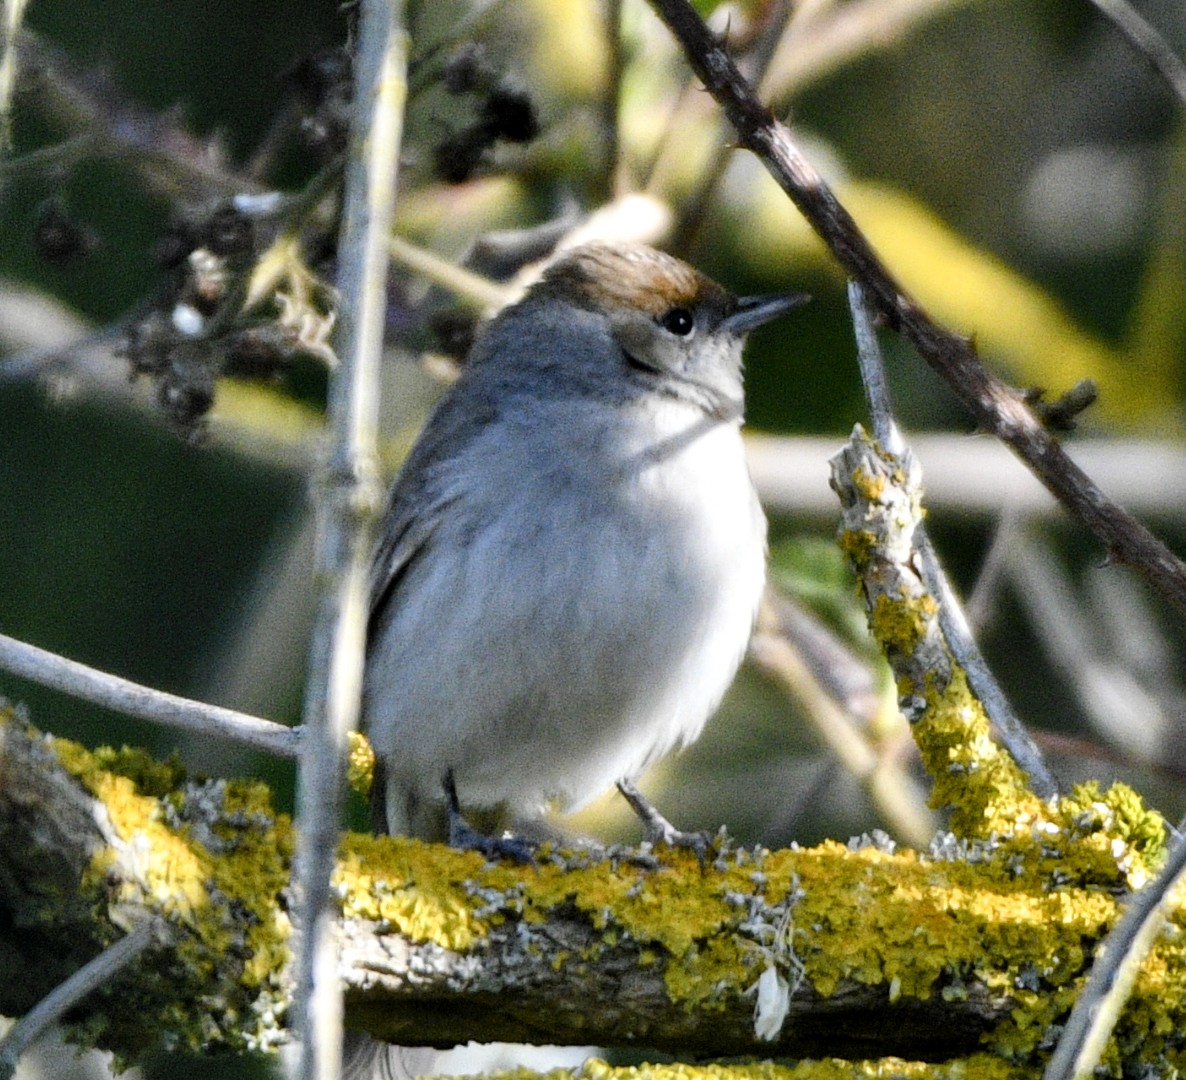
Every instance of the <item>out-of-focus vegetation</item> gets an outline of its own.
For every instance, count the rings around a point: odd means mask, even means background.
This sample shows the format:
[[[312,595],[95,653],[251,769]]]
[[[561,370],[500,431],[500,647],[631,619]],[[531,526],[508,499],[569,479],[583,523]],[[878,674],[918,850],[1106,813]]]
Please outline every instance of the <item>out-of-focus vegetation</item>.
[[[26,10],[11,114],[13,143],[0,159],[0,631],[155,686],[290,721],[298,714],[312,587],[307,492],[317,457],[333,274],[333,208],[323,199],[342,140],[350,10],[272,0],[240,5],[115,0],[95,6],[36,0]],[[1086,376],[1102,393],[1073,436],[1181,444],[1186,354],[1183,106],[1092,6],[1077,0],[806,0],[769,2],[700,4],[896,271],[938,319],[974,337],[986,361],[1014,383],[1058,394]],[[730,134],[643,0],[409,2],[413,70],[396,230],[403,240],[456,263],[487,233],[582,217],[616,202],[619,227],[686,257],[740,293],[807,288],[815,303],[755,339],[748,356],[749,422],[766,433],[841,436],[864,415],[840,273],[757,162],[730,147]],[[1031,521],[967,511],[954,499],[930,515],[939,548],[976,605],[989,658],[1064,778],[1123,774],[1172,816],[1180,813],[1186,725],[1180,620],[1118,568],[1099,568],[1099,547],[1052,515]],[[666,811],[686,828],[728,823],[741,838],[773,843],[877,828],[877,810],[843,774],[778,690],[747,671],[705,739],[654,778]],[[399,263],[391,290],[385,415],[393,469],[441,383],[419,356],[463,337],[475,306]],[[176,747],[199,769],[263,773],[285,790],[285,770],[65,700],[0,674],[0,693],[29,703],[40,726],[90,742]],[[849,634],[851,590],[824,545],[833,521],[784,508],[773,521],[778,576]],[[170,382],[153,366],[176,303],[222,302],[237,274],[252,285],[250,313],[220,345],[219,364],[240,376],[213,382],[198,360]],[[953,456],[973,439],[965,416],[913,354],[887,337],[898,407],[912,431],[950,431]],[[279,191],[295,200],[283,214],[253,209],[246,235],[214,211],[233,197]],[[1186,20],[1173,0],[1137,4],[1179,53],[1186,51]],[[1180,551],[1186,541],[1186,508],[1169,498],[1154,507],[1157,527]],[[227,278],[202,278],[189,256],[213,249]]]

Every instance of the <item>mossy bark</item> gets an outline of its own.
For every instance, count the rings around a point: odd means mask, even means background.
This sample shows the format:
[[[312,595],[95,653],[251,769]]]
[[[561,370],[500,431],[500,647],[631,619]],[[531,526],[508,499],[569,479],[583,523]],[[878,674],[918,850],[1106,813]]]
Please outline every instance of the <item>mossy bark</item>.
[[[694,1055],[827,1058],[947,1061],[986,1051],[1019,1075],[1035,1075],[1051,1028],[1066,1011],[1138,865],[1153,851],[1153,820],[1129,791],[1080,791],[1033,826],[1002,840],[967,842],[948,836],[931,853],[832,843],[801,851],[726,850],[703,869],[686,853],[543,851],[536,866],[486,865],[479,856],[404,839],[345,836],[335,885],[342,900],[342,974],[351,1026],[406,1043],[501,1039],[642,1047]],[[9,716],[0,728],[0,1011],[18,1012],[139,917],[164,917],[169,939],[73,1017],[75,1036],[134,1060],[150,1047],[267,1048],[286,1038],[287,884],[291,847],[289,823],[271,811],[259,784],[196,780],[137,754],[96,753],[40,736]],[[1176,1064],[1178,1032],[1186,1029],[1186,917],[1179,908],[1147,963],[1115,1037],[1115,1063]]]

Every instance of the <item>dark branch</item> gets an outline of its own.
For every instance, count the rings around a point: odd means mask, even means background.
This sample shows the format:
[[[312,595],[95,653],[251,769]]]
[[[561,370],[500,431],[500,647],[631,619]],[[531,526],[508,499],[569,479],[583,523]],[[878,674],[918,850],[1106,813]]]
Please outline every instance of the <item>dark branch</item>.
[[[553,912],[538,934],[515,919],[491,935],[479,958],[410,942],[373,924],[357,920],[343,922],[343,968],[349,1025],[394,1044],[453,1046],[460,1040],[569,1044],[598,1043],[718,1058],[740,1055],[875,1057],[886,1054],[934,1061],[975,1051],[983,1035],[1013,1007],[1012,1001],[977,982],[960,1002],[945,1001],[942,994],[891,1003],[885,984],[871,986],[847,981],[826,999],[804,981],[792,992],[785,1024],[775,1041],[763,1042],[755,1033],[754,998],[729,987],[712,1004],[696,1007],[672,998],[666,983],[666,963],[642,964],[643,946],[626,938],[614,949],[606,949],[604,934],[575,908]],[[596,955],[595,963],[572,963],[566,958]]]
[[[758,99],[722,45],[686,0],[650,0],[652,6],[682,45],[691,65],[738,132],[740,144],[755,153],[826,244],[847,273],[863,285],[873,305],[891,327],[899,331],[946,381],[982,429],[1002,440],[1026,463],[1048,490],[1104,544],[1111,559],[1131,566],[1184,614],[1186,610],[1186,566],[1137,520],[1109,499],[1048,433],[1024,401],[1023,395],[986,371],[969,340],[936,324],[890,273],[846,209],[799,150],[787,128]]]

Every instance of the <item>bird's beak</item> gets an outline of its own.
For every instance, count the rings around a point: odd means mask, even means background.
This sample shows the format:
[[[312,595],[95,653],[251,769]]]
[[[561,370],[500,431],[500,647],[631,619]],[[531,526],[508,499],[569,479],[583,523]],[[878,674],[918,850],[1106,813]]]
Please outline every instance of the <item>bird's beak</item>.
[[[725,318],[722,323],[723,328],[737,334],[743,334],[804,304],[811,299],[807,293],[791,293],[744,297],[738,300],[736,310]]]

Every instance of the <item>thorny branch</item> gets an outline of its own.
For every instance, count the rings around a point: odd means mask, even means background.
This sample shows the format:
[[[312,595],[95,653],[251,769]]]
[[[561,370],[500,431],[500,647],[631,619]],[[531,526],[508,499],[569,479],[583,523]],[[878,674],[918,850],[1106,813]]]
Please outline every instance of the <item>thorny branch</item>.
[[[1133,567],[1153,588],[1186,614],[1186,566],[1159,539],[1109,498],[1046,431],[1020,393],[988,372],[980,361],[970,340],[936,324],[895,279],[851,216],[796,144],[789,131],[756,96],[720,41],[686,0],[650,0],[651,5],[679,41],[692,67],[735,127],[741,145],[755,153],[830,249],[847,273],[863,285],[874,307],[890,327],[900,332],[952,389],[982,429],[1005,442],[1048,488],[1104,545],[1110,558]]]

